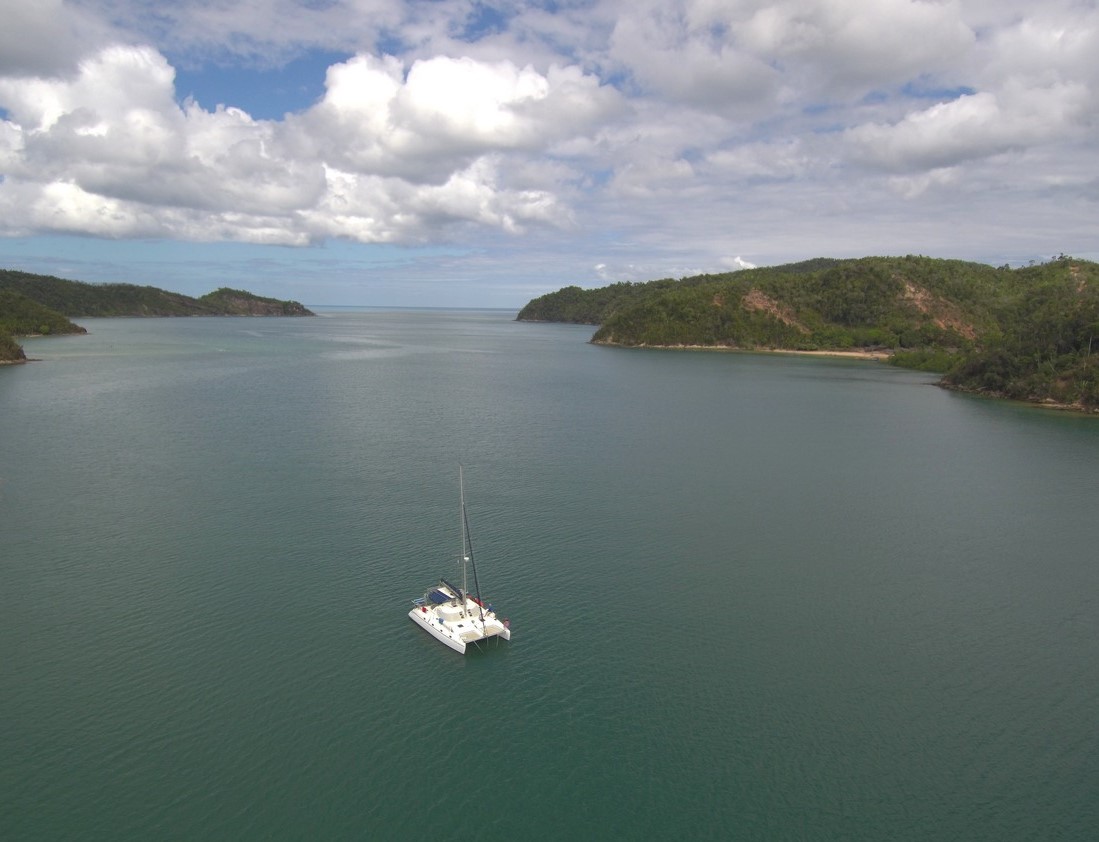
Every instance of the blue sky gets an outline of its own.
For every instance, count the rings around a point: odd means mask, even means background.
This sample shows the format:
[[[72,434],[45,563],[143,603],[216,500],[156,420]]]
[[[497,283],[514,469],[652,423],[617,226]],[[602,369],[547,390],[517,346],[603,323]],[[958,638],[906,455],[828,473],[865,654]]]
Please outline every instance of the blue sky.
[[[255,119],[280,120],[288,113],[303,111],[317,103],[324,96],[327,67],[350,59],[351,55],[315,49],[274,67],[243,64],[208,63],[191,66],[189,62],[176,67],[174,86],[177,100],[181,105],[190,96],[208,111],[222,105],[243,109]]]
[[[831,256],[910,253],[1015,265],[1064,253],[1099,260],[1096,120],[1099,108],[1099,12],[1095,2],[994,0],[564,0],[555,3],[365,0],[179,0],[171,6],[146,0],[9,0],[0,34],[0,266],[79,279],[150,284],[195,295],[228,285],[310,304],[519,307],[530,298],[572,283],[587,287]]]

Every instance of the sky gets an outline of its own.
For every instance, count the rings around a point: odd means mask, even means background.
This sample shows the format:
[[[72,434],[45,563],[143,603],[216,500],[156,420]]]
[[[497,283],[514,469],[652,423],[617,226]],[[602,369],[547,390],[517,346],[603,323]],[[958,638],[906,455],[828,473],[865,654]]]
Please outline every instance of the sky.
[[[1099,0],[493,0],[0,0],[0,267],[89,281],[147,284],[197,296],[223,285],[313,305],[520,307],[531,298],[572,284],[589,287],[830,257],[916,254],[1015,266],[1064,254],[1099,261]]]

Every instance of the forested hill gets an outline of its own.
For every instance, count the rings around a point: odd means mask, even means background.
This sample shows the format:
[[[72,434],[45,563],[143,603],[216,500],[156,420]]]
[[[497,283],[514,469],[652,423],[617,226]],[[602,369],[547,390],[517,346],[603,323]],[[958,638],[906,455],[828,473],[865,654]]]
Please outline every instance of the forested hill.
[[[846,260],[819,259],[791,265],[641,283],[621,283],[590,291],[571,286],[529,302],[517,319],[598,324],[592,342],[628,346],[806,350],[889,350],[894,363],[944,372],[944,385],[1012,398],[1076,405],[1094,410],[1099,403],[1099,264],[1061,256],[1048,263],[1015,269],[968,262],[909,256],[900,258],[874,257]]]
[[[612,315],[665,292],[673,292],[686,288],[703,286],[745,277],[751,272],[753,276],[762,277],[776,272],[785,275],[803,275],[835,266],[839,261],[826,258],[813,260],[771,268],[755,269],[715,275],[702,275],[678,279],[669,278],[642,283],[622,282],[595,289],[583,289],[577,286],[570,286],[534,299],[524,306],[517,316],[517,321],[538,321],[601,325]]]
[[[25,356],[13,337],[37,334],[81,333],[86,330],[71,322],[71,318],[130,316],[309,316],[314,314],[297,302],[261,297],[245,291],[222,288],[198,298],[194,298],[154,287],[123,284],[93,284],[10,270],[0,270],[0,362],[21,361]]]
[[[298,302],[259,297],[247,292],[222,288],[199,298],[194,298],[154,287],[125,284],[94,284],[8,270],[0,270],[0,289],[18,293],[68,317],[231,315],[298,316],[314,315]]]

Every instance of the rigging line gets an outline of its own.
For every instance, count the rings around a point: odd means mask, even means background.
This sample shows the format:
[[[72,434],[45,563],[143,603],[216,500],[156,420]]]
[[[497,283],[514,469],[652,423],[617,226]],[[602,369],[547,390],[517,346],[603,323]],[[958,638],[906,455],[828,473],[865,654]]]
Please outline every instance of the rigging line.
[[[471,538],[468,531],[468,519],[466,516],[464,506],[463,508],[463,518],[466,528],[466,538],[469,548],[469,559],[473,570],[474,588],[477,597],[480,619],[484,627],[484,617],[483,602],[480,591]]]
[[[469,560],[472,567],[474,580],[474,591],[476,594],[480,618],[484,630],[484,617],[483,602],[479,587],[479,584],[468,520],[464,497],[464,484],[462,478],[462,467],[460,464],[460,481],[463,485],[461,492],[461,510],[463,525],[464,546],[468,546],[469,552]]]

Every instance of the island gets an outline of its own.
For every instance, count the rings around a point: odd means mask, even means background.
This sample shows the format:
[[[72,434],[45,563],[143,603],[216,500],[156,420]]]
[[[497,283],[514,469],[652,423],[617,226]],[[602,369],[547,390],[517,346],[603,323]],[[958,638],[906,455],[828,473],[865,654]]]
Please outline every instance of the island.
[[[939,373],[946,388],[1082,411],[1099,413],[1099,272],[1099,264],[1062,255],[1045,262],[1016,268],[911,255],[903,257],[820,258],[792,264],[637,283],[619,283],[596,289],[569,286],[530,301],[517,315],[517,320],[579,323],[598,326],[591,340],[595,344],[666,349],[711,349],[854,355],[880,359],[891,364]]]
[[[27,357],[15,337],[37,335],[86,334],[86,329],[72,322],[73,318],[90,317],[256,316],[310,316],[315,315],[299,303],[258,296],[246,291],[222,288],[197,298],[153,287],[127,284],[95,284],[12,270],[0,270],[0,364],[24,362]]]

